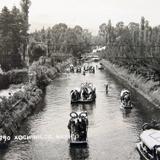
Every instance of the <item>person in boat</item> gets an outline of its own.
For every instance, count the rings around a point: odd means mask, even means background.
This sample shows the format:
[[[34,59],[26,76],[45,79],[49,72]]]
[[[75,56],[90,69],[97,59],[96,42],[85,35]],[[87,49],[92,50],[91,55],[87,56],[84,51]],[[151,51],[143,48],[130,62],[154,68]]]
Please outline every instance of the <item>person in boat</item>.
[[[79,141],[86,141],[87,136],[87,132],[88,120],[84,117],[79,118],[77,119],[76,128],[76,140]]]
[[[109,86],[108,84],[105,84],[105,88],[106,94],[108,94]]]
[[[76,89],[74,90],[72,90],[71,93],[71,99],[75,101],[79,100],[81,95],[80,96],[80,92]]]
[[[85,70],[83,70],[83,75],[85,75]]]
[[[72,63],[70,66],[70,71],[73,72],[74,72],[74,67]]]
[[[96,98],[96,88],[91,88],[90,94],[89,92],[91,98],[94,99]]]
[[[81,98],[80,91],[79,92],[77,88],[75,91],[75,92],[77,100],[79,100]]]
[[[93,67],[93,73],[95,73],[95,67]]]
[[[85,86],[82,90],[82,95],[83,99],[87,99],[89,97],[88,88],[86,87]]]
[[[75,126],[76,136],[76,140],[79,141],[80,141],[80,137],[81,127],[81,123],[79,118],[78,117],[77,122]]]
[[[73,136],[75,133],[75,125],[76,127],[75,123],[75,119],[73,118],[72,117],[69,121],[68,126],[68,128],[70,132],[70,140],[73,132]]]
[[[82,120],[81,125],[82,125],[81,132],[81,139],[85,141],[86,141],[87,135],[87,134],[88,120],[84,117],[82,117],[82,118],[81,122]]]

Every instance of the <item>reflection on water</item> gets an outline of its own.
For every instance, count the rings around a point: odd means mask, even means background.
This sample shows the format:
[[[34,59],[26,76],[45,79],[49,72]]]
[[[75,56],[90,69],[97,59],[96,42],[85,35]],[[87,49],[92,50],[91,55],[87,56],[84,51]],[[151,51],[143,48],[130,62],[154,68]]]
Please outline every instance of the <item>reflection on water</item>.
[[[89,156],[89,149],[88,145],[82,145],[80,146],[70,146],[70,150],[69,148],[70,154],[69,152],[71,159],[72,160],[84,160],[88,158]]]
[[[71,104],[71,107],[72,111],[78,112],[79,111],[87,111],[88,115],[92,115],[93,113],[94,108],[95,110],[96,104],[95,103],[97,102],[92,102],[94,103],[86,104]]]
[[[96,70],[96,74],[88,74],[84,75],[76,73],[65,73],[54,80],[53,84],[49,85],[46,90],[46,95],[44,99],[44,103],[39,106],[35,114],[30,117],[23,124],[19,134],[36,135],[49,135],[53,138],[48,140],[43,139],[39,140],[32,139],[29,141],[12,141],[9,146],[9,148],[2,153],[0,153],[0,159],[5,160],[61,160],[126,160],[138,160],[139,156],[135,149],[135,145],[139,138],[139,134],[142,130],[141,129],[143,123],[148,122],[153,119],[159,120],[160,111],[155,109],[151,109],[151,105],[144,101],[143,98],[136,94],[134,90],[131,90],[133,97],[134,108],[130,111],[124,111],[120,110],[120,98],[119,98],[121,89],[126,88],[113,79],[107,71],[102,71]],[[87,111],[88,113],[89,124],[88,135],[88,147],[70,147],[68,143],[69,133],[67,126],[70,117],[69,114],[73,111]],[[96,86],[97,98],[94,104],[70,104],[70,91],[73,89],[78,87],[86,81],[91,82]],[[104,84],[109,83],[109,93],[106,95]]]
[[[123,113],[123,118],[129,118],[131,113],[132,109],[125,109],[127,110],[121,109],[122,115]]]

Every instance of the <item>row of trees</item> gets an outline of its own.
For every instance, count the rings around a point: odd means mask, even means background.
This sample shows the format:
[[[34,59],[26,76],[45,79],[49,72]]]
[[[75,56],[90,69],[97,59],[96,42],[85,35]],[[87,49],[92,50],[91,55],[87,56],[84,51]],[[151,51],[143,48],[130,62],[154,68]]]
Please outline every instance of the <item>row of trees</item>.
[[[63,23],[60,23],[55,25],[51,28],[43,29],[39,31],[35,31],[35,32],[31,34],[32,43],[38,43],[38,44],[42,43],[46,45],[48,49],[48,55],[59,53],[67,54],[71,54],[75,56],[79,56],[82,54],[91,50],[91,42],[92,36],[90,32],[86,29],[84,29],[80,26],[78,26],[78,25],[73,28],[68,27],[67,25]]]
[[[115,27],[112,24],[110,20],[109,20],[108,24],[102,23],[99,27],[99,36],[103,38],[105,43],[108,48],[112,50],[112,49],[117,50],[117,52],[115,51],[111,53],[107,53],[111,56],[116,57],[132,57],[136,58],[153,57],[160,57],[160,53],[159,55],[160,49],[160,26],[152,27],[150,26],[148,21],[143,17],[142,16],[140,24],[132,22],[128,24],[130,25],[125,26],[123,22],[118,22]]]
[[[150,75],[149,76],[149,77],[153,77],[153,75],[158,77],[158,80],[160,80],[160,73],[159,69],[160,65],[160,26],[152,27],[150,26],[148,21],[143,17],[142,17],[140,23],[136,23],[132,22],[128,24],[130,25],[125,26],[123,22],[118,22],[115,27],[112,24],[110,20],[109,20],[108,24],[103,23],[103,24],[99,26],[99,37],[103,38],[103,42],[106,46],[106,50],[104,54],[104,56],[114,63],[125,66],[132,72],[135,72],[144,76]]]
[[[20,5],[21,5],[21,9],[19,9],[15,6],[10,10],[6,7],[7,6],[3,7],[0,13],[0,63],[2,68],[6,70],[13,68],[20,67],[22,66],[24,61],[25,61],[25,54],[28,41],[28,31],[29,27],[28,20],[29,8],[31,3],[30,0],[21,0]]]

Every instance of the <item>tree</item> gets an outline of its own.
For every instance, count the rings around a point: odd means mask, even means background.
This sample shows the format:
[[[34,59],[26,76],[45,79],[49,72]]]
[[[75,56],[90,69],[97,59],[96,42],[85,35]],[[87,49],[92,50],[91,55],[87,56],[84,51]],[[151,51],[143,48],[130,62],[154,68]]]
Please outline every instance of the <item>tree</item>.
[[[116,24],[116,28],[115,28],[117,36],[119,36],[123,33],[124,29],[124,22],[119,22]]]
[[[23,61],[25,61],[26,47],[27,47],[28,39],[29,22],[29,10],[31,3],[31,1],[29,0],[21,0],[21,4],[20,2],[22,12],[23,24],[23,28],[22,32],[23,38]]]
[[[2,10],[1,14],[0,15],[0,31],[1,35],[2,53],[4,54],[8,54],[8,53],[10,49],[12,44],[11,43],[11,23],[12,19],[9,9],[6,7],[5,6]]]
[[[23,21],[21,13],[19,9],[14,6],[11,11],[6,7],[3,8],[0,14],[0,37],[1,35],[0,42],[1,45],[0,50],[0,54],[1,52],[0,58],[0,62],[2,66],[2,68],[7,70],[13,68],[17,67],[21,67],[21,58],[19,50],[22,43],[23,37],[22,33],[23,27]]]
[[[99,30],[98,34],[101,39],[103,39],[104,42],[107,43],[107,27],[106,23],[104,23],[99,26]]]
[[[11,23],[11,18],[12,20],[11,15],[9,9],[6,7],[5,6],[2,10],[1,14],[0,15],[0,36],[1,34],[0,41],[1,46],[0,49],[0,62],[3,70],[4,69],[9,69],[10,65],[10,60],[12,44],[12,40]]]

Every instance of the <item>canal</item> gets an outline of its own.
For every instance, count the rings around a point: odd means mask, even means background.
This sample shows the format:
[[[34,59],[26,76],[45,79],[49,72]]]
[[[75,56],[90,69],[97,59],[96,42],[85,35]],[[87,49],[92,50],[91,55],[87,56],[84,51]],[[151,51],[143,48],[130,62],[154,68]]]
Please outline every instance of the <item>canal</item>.
[[[143,100],[139,100],[139,96],[134,93],[133,98],[134,107],[131,112],[125,112],[120,109],[120,92],[124,87],[118,82],[106,71],[96,70],[96,74],[88,73],[85,76],[79,73],[64,73],[55,79],[53,83],[46,88],[46,94],[43,102],[39,107],[35,114],[29,117],[24,123],[18,134],[21,135],[29,135],[33,138],[29,140],[13,140],[7,149],[1,152],[0,159],[5,160],[86,160],[136,160],[140,159],[135,147],[138,140],[139,134],[141,131],[141,127],[144,122],[148,122],[153,119],[157,120],[160,113],[160,111],[153,109],[147,109],[150,108],[149,103],[144,105]],[[68,143],[69,132],[68,131],[67,126],[69,118],[69,113],[72,111],[88,111],[89,125],[88,138],[89,142],[87,147],[70,147]],[[71,105],[70,102],[70,91],[75,88],[79,87],[84,82],[91,82],[96,86],[97,98],[95,104]],[[109,92],[106,96],[104,83],[109,83]],[[36,139],[37,135],[40,137]]]

